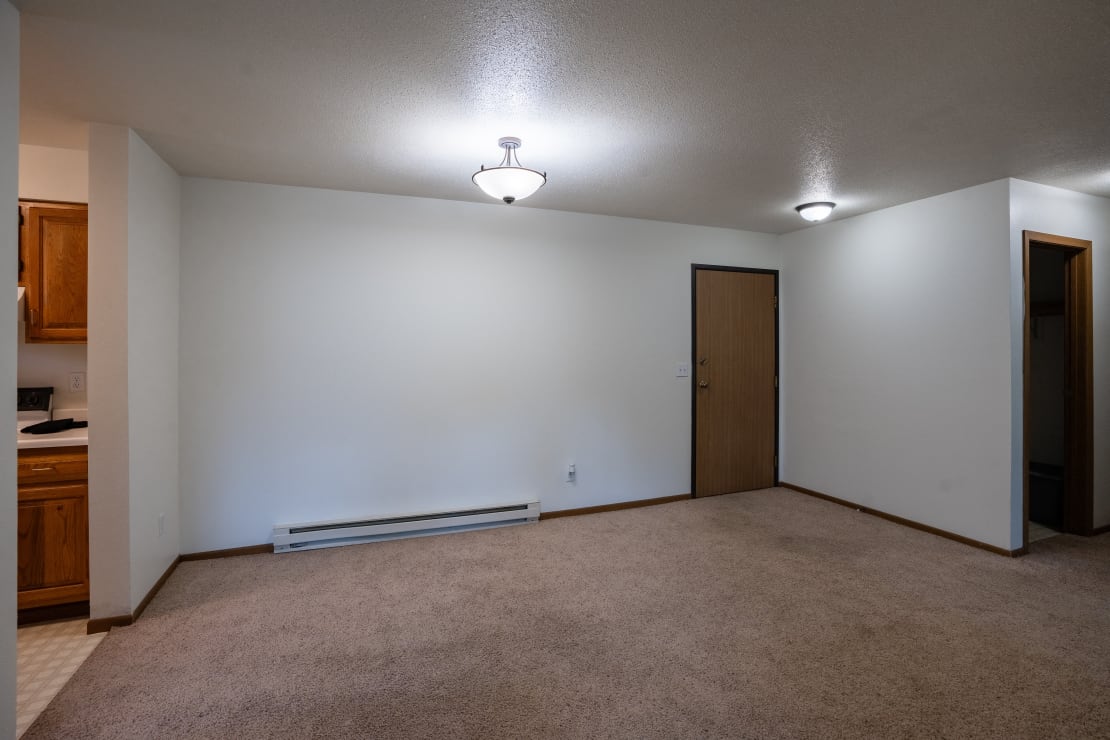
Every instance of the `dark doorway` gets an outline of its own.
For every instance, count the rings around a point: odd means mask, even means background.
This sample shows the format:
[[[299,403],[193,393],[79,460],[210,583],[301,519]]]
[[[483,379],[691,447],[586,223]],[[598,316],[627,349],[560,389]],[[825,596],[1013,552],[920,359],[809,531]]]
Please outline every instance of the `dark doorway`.
[[[1024,232],[1025,282],[1024,399],[1025,545],[1056,532],[1090,534],[1092,525],[1092,410],[1090,242],[1034,232]]]

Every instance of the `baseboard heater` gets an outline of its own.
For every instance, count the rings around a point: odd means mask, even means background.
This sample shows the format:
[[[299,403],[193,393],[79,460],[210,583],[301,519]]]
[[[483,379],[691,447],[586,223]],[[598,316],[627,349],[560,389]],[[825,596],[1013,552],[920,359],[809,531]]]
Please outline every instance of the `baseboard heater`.
[[[278,525],[273,528],[274,551],[278,553],[387,540],[536,522],[540,514],[539,501],[534,501],[482,508],[400,515],[381,518],[344,520]]]

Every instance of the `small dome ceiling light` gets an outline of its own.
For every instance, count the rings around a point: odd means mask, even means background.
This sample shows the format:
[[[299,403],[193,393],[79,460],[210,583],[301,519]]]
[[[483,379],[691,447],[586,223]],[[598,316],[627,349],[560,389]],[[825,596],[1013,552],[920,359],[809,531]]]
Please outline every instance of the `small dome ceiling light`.
[[[497,143],[506,151],[499,166],[487,168],[483,165],[472,177],[472,181],[487,194],[508,204],[527,197],[535,192],[546,183],[547,174],[520,166],[515,152],[521,145],[521,139],[514,137],[502,137]]]
[[[801,217],[808,221],[815,222],[823,220],[828,217],[836,206],[834,202],[813,202],[796,206],[795,210],[798,212]]]

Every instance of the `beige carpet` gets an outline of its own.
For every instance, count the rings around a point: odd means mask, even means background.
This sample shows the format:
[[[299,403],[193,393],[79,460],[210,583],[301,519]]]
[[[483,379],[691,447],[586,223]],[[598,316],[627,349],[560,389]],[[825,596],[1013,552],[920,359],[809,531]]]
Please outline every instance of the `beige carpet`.
[[[536,525],[302,553],[183,563],[135,626],[113,630],[28,732],[27,738],[583,737],[876,737],[1110,737],[1110,538],[1056,537],[1013,561],[788,491],[774,489],[634,510],[546,521]]]

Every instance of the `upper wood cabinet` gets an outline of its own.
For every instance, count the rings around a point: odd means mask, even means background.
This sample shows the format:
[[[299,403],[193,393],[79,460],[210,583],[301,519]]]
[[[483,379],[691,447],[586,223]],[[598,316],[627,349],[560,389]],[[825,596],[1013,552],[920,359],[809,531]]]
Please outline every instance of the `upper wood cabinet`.
[[[26,288],[26,342],[87,343],[88,205],[20,201],[20,285]]]

